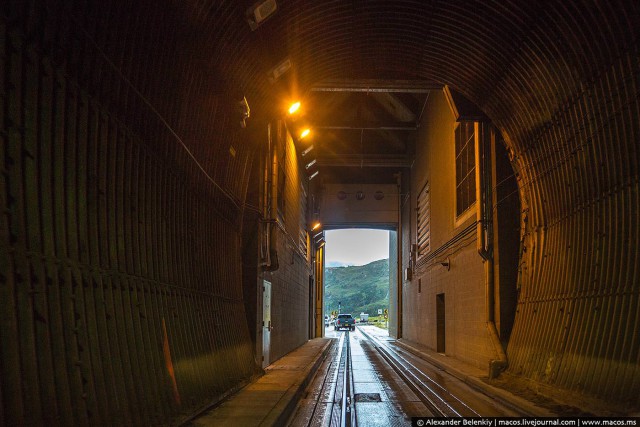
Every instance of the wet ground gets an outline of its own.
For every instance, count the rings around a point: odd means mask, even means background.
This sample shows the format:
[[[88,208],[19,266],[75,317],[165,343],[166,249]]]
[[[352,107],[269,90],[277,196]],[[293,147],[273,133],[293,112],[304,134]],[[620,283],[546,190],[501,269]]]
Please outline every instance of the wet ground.
[[[588,407],[567,403],[567,397],[553,399],[531,390],[521,379],[515,379],[503,373],[498,379],[488,380],[486,371],[406,340],[396,340],[388,336],[387,331],[374,326],[359,324],[354,332],[336,331],[331,327],[326,328],[326,338],[315,338],[270,365],[264,373],[235,393],[215,402],[209,407],[183,421],[181,425],[200,426],[337,426],[348,420],[347,426],[382,426],[411,425],[411,417],[429,416],[448,417],[480,417],[529,416],[542,417],[608,415],[627,415],[614,408],[587,401]]]
[[[362,426],[382,426],[411,425],[411,416],[514,416],[518,413],[469,386],[459,379],[395,345],[395,340],[389,338],[385,330],[370,326],[360,326],[353,332],[334,331],[331,326],[326,329],[326,336],[340,341],[335,345],[330,356],[323,363],[290,421],[291,426],[321,426],[338,425],[339,421],[336,415],[341,404],[341,397],[336,391],[341,392],[342,372],[340,362],[344,340],[348,339],[350,344],[352,375],[352,390],[351,397],[355,424]]]

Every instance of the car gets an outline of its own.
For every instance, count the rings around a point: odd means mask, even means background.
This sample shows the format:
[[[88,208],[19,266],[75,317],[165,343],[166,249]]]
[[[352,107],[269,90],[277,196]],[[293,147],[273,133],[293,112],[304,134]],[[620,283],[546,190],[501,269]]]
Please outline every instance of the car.
[[[335,323],[335,330],[346,329],[353,331],[355,330],[355,320],[351,314],[338,314]]]
[[[325,316],[324,318],[324,322],[325,326],[329,326],[330,322],[330,320],[329,316]]]

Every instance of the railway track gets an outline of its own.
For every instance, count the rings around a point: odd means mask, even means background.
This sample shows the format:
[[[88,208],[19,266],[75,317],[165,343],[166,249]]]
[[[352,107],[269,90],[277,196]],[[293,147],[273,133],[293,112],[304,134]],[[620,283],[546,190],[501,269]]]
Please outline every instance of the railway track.
[[[477,417],[526,415],[471,388],[463,382],[411,353],[407,352],[368,332],[359,326],[356,333],[340,333],[338,342],[332,358],[328,358],[308,390],[304,405],[290,421],[289,426],[314,426],[331,427],[385,425],[410,425],[411,416],[452,417]]]
[[[404,380],[406,384],[429,410],[432,416],[441,417],[478,417],[482,415],[472,408],[440,384],[431,378],[412,363],[392,349],[386,344],[363,330],[359,331],[372,342],[375,349],[394,371]]]
[[[341,334],[335,349],[331,351],[331,356],[324,361],[314,379],[306,391],[308,396],[299,407],[287,424],[291,427],[307,426],[338,427],[349,427],[356,426],[354,398],[353,391],[354,390],[351,354],[351,348],[349,331]]]
[[[428,362],[414,354],[389,343],[390,342],[368,333],[363,329],[358,330],[372,343],[378,353],[406,383],[426,407],[432,412],[431,416],[444,417],[503,417],[526,416],[539,416],[540,412],[532,412],[516,404],[493,395],[489,396],[459,379]]]
[[[339,402],[339,406],[334,404],[330,427],[348,427],[355,426],[355,409],[353,391],[353,379],[350,338],[348,330],[341,337],[340,361],[337,374],[338,378],[336,385],[334,397],[334,402]]]

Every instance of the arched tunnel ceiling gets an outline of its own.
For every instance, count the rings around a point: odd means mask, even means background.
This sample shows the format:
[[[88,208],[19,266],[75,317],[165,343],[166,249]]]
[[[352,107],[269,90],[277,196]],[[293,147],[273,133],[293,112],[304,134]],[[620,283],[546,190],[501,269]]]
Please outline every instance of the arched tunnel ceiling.
[[[59,66],[138,133],[148,135],[151,121],[163,127],[161,139],[170,158],[190,170],[192,155],[206,175],[191,173],[237,208],[244,203],[255,145],[267,120],[283,116],[289,99],[313,99],[319,88],[375,81],[372,93],[349,93],[349,98],[324,102],[324,112],[312,112],[309,116],[334,118],[320,125],[337,127],[346,124],[355,128],[341,131],[346,141],[330,162],[346,159],[352,165],[362,164],[366,135],[371,163],[381,156],[386,166],[405,166],[415,131],[392,129],[365,130],[369,126],[413,127],[419,123],[425,92],[374,92],[381,87],[397,88],[408,82],[422,89],[447,85],[477,105],[501,131],[511,155],[525,209],[530,209],[532,224],[544,226],[563,219],[577,206],[586,206],[606,193],[638,182],[638,113],[640,5],[634,0],[598,1],[584,0],[455,2],[451,1],[330,1],[276,0],[276,12],[253,30],[245,18],[253,3],[246,1],[151,1],[129,2],[117,0],[108,2],[45,2],[42,9],[20,1],[7,4],[8,23],[16,22],[33,12],[40,19],[27,19],[21,31],[45,48],[55,67]],[[238,129],[233,104],[243,93],[250,104],[249,134]],[[275,81],[268,74],[286,58],[292,67]],[[384,168],[372,167],[355,175],[381,176]],[[340,140],[338,129],[324,129]],[[334,101],[340,108],[337,114],[330,112]]]
[[[640,24],[637,2],[544,1],[487,1],[467,2],[407,0],[393,1],[330,1],[278,0],[276,11],[252,31],[245,17],[253,2],[193,2],[179,7],[193,35],[193,50],[199,51],[217,78],[240,87],[246,94],[255,117],[280,115],[289,99],[317,99],[318,93],[311,90],[333,81],[411,81],[436,88],[448,85],[474,102],[497,124],[517,157],[557,119],[557,115],[587,91],[590,83],[636,46]],[[393,93],[370,94],[366,107],[351,94],[347,100],[341,91],[327,101],[315,103],[325,112],[310,112],[324,129],[324,136],[338,145],[346,140],[351,149],[333,151],[349,164],[364,164],[363,152],[367,150],[373,165],[377,156],[389,166],[405,165],[413,132],[398,127],[417,125],[424,99],[423,93],[401,94],[409,97],[401,100]],[[383,97],[404,106],[414,119],[403,119],[401,112],[390,113]],[[292,67],[275,81],[268,74],[286,59]],[[332,107],[344,121],[318,120]],[[350,113],[359,115],[360,124],[347,120]],[[395,129],[369,129],[386,125]],[[335,164],[335,159],[327,159],[325,164]],[[341,125],[352,129],[335,129]]]
[[[119,92],[105,94],[131,108],[131,99],[148,104],[177,133],[212,176],[221,167],[208,146],[211,140],[226,153],[228,140],[243,139],[239,134],[224,135],[215,123],[228,118],[229,105],[218,102],[221,94],[235,99],[245,95],[251,108],[250,126],[260,126],[265,120],[283,116],[287,102],[293,99],[313,100],[325,92],[314,92],[314,88],[374,81],[370,89],[389,88],[389,82],[411,82],[420,87],[438,88],[447,85],[476,104],[498,126],[521,167],[528,161],[521,159],[546,140],[573,137],[548,132],[557,123],[571,119],[571,108],[581,111],[593,104],[593,83],[611,73],[609,88],[618,87],[627,99],[634,99],[637,84],[613,75],[617,72],[632,75],[637,67],[637,50],[640,15],[636,1],[478,1],[470,2],[406,0],[390,1],[339,1],[275,0],[276,11],[253,30],[246,17],[258,1],[170,1],[158,2],[145,1],[129,3],[123,1],[56,4],[47,8],[70,18],[68,36],[79,30],[77,44],[98,50],[113,77],[73,57],[66,59],[81,78],[100,92],[109,86],[99,80],[126,78]],[[335,158],[326,159],[326,165],[343,159],[350,165],[370,165],[369,176],[391,167],[407,166],[414,132],[407,128],[418,126],[425,95],[424,91],[402,93],[386,92],[368,93],[365,103],[361,93],[333,92],[329,101],[316,102],[325,111],[309,111],[330,142],[336,140]],[[270,73],[286,60],[291,67],[275,80]],[[333,108],[335,120],[321,120]],[[241,189],[230,189],[242,200]],[[66,44],[70,40],[56,40],[50,42]]]
[[[82,243],[72,245],[68,256],[63,240],[85,235],[99,247],[89,266],[112,280],[112,271],[136,273],[116,258],[116,247],[124,258],[121,230],[134,223],[122,208],[134,204],[127,191],[139,183],[132,191],[148,204],[147,242],[131,244],[149,248],[149,280],[182,285],[182,280],[206,286],[196,275],[177,279],[192,259],[207,254],[203,263],[224,298],[241,301],[241,278],[240,235],[250,202],[251,179],[256,176],[268,120],[283,116],[287,100],[299,97],[313,101],[322,88],[340,88],[325,105],[348,106],[340,112],[322,111],[315,117],[324,127],[351,126],[351,161],[357,166],[362,129],[388,123],[398,127],[416,127],[427,92],[447,85],[477,105],[502,132],[511,156],[522,204],[518,273],[518,311],[508,345],[510,372],[544,383],[613,400],[638,400],[640,223],[639,169],[640,161],[640,2],[620,0],[360,1],[277,0],[277,12],[253,31],[244,16],[253,2],[230,0],[9,1],[2,3],[4,36],[3,104],[6,132],[5,175],[10,181],[6,215],[17,222],[3,236],[11,256],[36,259],[47,256],[69,272],[68,260],[83,262]],[[400,164],[409,147],[411,130],[379,129],[370,147]],[[90,213],[73,198],[75,175],[86,175]],[[246,130],[239,127],[234,107],[241,93],[252,108]],[[293,65],[273,82],[268,73],[286,57]],[[34,158],[40,161],[42,190],[31,185]],[[148,168],[124,160],[133,145]],[[344,91],[345,87],[373,82],[370,93]],[[391,169],[371,167],[366,173],[377,177]],[[78,178],[77,201],[84,200],[84,181]],[[98,218],[100,235],[82,218]],[[230,262],[209,263],[221,254],[231,253]],[[409,81],[413,91],[393,93]],[[65,230],[78,216],[77,232]],[[167,250],[163,243],[167,239],[180,243]],[[34,297],[23,287],[25,305]],[[114,283],[124,283],[134,276],[123,275]],[[85,155],[84,142],[95,150]],[[34,320],[28,310],[19,315]],[[99,165],[98,182],[92,166]],[[46,214],[37,214],[40,201]]]

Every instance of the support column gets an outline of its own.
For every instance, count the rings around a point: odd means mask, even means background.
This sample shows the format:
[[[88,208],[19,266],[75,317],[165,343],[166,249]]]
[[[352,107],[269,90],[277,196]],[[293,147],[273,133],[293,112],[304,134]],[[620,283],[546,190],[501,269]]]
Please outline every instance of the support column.
[[[323,302],[324,296],[324,267],[325,261],[324,254],[325,246],[323,245],[315,249],[315,260],[314,264],[315,272],[315,337],[323,337],[324,333],[324,314],[323,316],[324,308]]]

